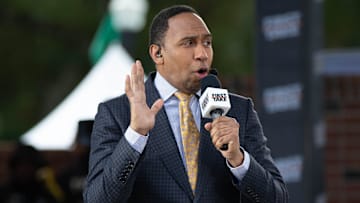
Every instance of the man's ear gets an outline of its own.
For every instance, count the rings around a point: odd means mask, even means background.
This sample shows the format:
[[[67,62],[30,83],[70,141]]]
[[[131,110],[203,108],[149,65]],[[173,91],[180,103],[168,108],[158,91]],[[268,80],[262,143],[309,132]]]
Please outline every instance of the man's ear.
[[[158,65],[163,63],[163,56],[161,52],[161,47],[159,45],[155,44],[151,44],[149,48],[149,54],[154,62],[154,63]]]

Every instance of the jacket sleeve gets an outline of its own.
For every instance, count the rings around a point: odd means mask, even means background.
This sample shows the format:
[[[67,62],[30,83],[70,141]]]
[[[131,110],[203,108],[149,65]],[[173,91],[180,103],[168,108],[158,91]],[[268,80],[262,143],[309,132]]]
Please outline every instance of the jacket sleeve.
[[[267,139],[264,135],[262,127],[252,102],[251,99],[247,99],[247,115],[245,120],[240,128],[244,128],[242,137],[244,142],[242,144],[244,148],[250,155],[250,165],[246,174],[239,185],[242,194],[242,198],[248,201],[253,202],[282,203],[288,203],[288,191],[280,173],[272,159],[270,150],[267,145]]]
[[[129,122],[120,122],[113,114],[120,114],[121,119],[128,120],[129,114],[128,112],[121,112],[111,111],[106,102],[99,105],[98,112],[95,118],[93,130],[91,137],[91,147],[89,161],[89,171],[83,194],[84,202],[126,202],[132,191],[135,178],[135,169],[140,156],[138,152],[132,148],[125,138],[124,133]]]

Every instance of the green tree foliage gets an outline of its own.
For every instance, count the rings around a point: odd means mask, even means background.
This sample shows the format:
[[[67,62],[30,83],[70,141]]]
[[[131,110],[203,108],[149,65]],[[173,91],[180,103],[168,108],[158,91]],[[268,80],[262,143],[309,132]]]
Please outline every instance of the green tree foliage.
[[[360,16],[360,0],[344,0],[340,1],[332,0],[326,0],[324,4],[324,33],[325,48],[351,48],[360,46],[360,28],[359,24]]]
[[[0,89],[1,93],[0,106],[0,139],[16,138],[37,122],[62,100],[81,79],[89,69],[87,51],[92,36],[105,9],[105,2],[98,1],[68,0],[41,0],[37,1],[15,0],[1,0],[0,5]]]

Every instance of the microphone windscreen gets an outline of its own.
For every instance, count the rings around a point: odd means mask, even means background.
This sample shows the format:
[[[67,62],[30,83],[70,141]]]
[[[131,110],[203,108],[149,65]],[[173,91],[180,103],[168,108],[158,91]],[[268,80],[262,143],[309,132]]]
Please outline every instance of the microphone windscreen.
[[[215,76],[216,75],[210,74],[208,75],[201,80],[201,95],[206,89],[206,88],[210,87],[217,88],[221,88],[221,85],[219,79]]]
[[[214,75],[217,76],[218,74],[217,70],[215,68],[211,68],[209,72],[209,73]]]

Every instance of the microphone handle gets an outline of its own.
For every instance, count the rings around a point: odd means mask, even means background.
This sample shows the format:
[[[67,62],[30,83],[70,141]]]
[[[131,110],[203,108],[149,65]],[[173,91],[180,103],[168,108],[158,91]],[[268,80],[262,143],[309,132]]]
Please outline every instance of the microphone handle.
[[[219,117],[223,114],[224,111],[221,109],[215,109],[211,111],[210,114],[213,120],[214,119],[215,119]],[[223,144],[220,148],[221,151],[226,151],[228,148],[228,144]]]
[[[228,144],[223,144],[220,148],[221,151],[225,151],[228,150]]]

